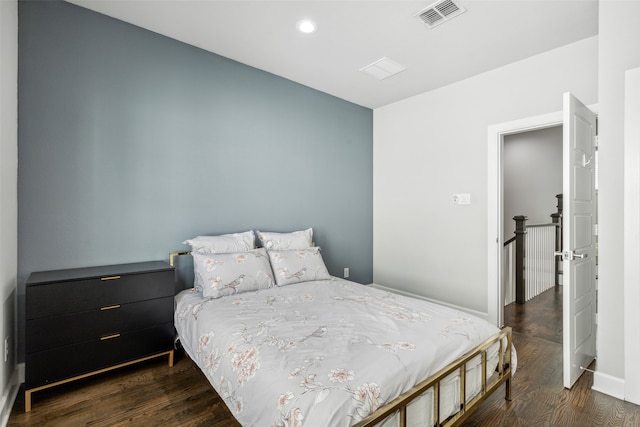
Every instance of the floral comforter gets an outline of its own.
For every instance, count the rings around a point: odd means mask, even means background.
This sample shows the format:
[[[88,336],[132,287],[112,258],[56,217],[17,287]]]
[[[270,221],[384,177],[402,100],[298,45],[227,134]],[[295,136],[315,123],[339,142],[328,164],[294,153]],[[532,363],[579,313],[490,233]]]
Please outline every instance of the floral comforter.
[[[199,366],[242,426],[349,426],[426,378],[497,332],[497,328],[474,316],[425,301],[386,292],[337,278],[324,281],[314,281],[211,299],[190,288],[176,295],[175,325],[185,350]]]

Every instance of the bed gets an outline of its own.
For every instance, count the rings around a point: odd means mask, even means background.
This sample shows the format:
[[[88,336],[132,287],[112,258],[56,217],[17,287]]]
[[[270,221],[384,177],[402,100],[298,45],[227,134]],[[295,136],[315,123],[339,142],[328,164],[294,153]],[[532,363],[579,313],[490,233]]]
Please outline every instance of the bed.
[[[178,254],[191,254],[194,267],[194,287],[180,291],[175,297],[175,327],[185,352],[201,370],[242,426],[418,426],[455,424],[467,417],[475,406],[504,383],[506,398],[510,398],[510,382],[515,360],[509,327],[501,330],[474,316],[420,299],[399,295],[330,276],[323,263],[319,248],[312,247],[307,235],[302,244],[282,245],[283,239],[290,243],[292,235],[277,236],[275,245],[268,239],[272,234],[260,233],[263,248],[257,248],[250,242],[246,245],[219,245],[212,251],[201,247],[199,241],[189,241],[193,251],[170,254],[171,263]]]

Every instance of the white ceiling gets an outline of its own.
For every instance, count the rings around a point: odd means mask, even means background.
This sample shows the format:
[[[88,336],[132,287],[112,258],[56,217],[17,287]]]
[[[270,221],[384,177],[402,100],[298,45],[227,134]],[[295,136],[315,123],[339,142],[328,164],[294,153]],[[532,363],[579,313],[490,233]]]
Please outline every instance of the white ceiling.
[[[455,0],[468,11],[431,30],[413,15],[431,4],[433,0],[420,1],[384,0],[319,1],[303,0],[272,1],[268,0],[67,0],[76,4],[235,60],[369,108],[375,108],[467,78],[474,75],[598,34],[598,0]],[[407,67],[405,71],[381,81],[358,70],[384,56]],[[299,33],[294,25],[302,18],[311,18],[318,24],[319,30],[310,36]]]

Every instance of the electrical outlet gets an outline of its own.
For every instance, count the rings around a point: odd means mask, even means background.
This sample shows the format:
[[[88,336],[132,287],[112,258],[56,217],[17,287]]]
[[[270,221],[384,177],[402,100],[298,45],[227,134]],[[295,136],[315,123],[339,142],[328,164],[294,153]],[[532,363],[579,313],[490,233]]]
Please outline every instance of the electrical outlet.
[[[343,276],[344,278],[348,278],[349,276],[349,268],[347,267],[344,268]]]

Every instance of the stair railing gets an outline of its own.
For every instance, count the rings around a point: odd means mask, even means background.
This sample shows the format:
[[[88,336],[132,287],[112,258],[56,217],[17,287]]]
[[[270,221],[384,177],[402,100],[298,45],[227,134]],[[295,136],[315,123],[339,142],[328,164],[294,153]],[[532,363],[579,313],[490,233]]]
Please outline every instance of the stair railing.
[[[523,215],[514,216],[515,226],[514,236],[504,243],[504,268],[503,275],[505,283],[505,305],[515,302],[522,304],[550,288],[561,284],[562,272],[562,262],[553,253],[562,250],[562,194],[558,194],[557,199],[557,212],[551,214],[552,223],[546,224],[527,225],[527,217]]]

